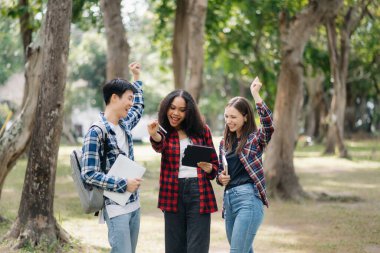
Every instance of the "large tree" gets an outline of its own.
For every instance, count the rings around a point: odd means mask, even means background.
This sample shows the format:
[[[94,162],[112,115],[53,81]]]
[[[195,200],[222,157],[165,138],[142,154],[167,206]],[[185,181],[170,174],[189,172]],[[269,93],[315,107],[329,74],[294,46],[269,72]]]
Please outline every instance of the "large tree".
[[[31,43],[33,30],[35,26],[31,18],[33,14],[28,0],[19,0],[17,6],[6,8],[9,17],[19,17],[20,31],[24,55],[25,67],[25,85],[23,101],[19,113],[15,118],[11,127],[0,136],[0,199],[5,179],[21,155],[26,151],[31,139],[32,130],[34,126],[39,89],[41,81],[42,53],[43,43],[43,28],[41,28],[33,43]]]
[[[321,1],[310,0],[307,6],[299,13],[291,19],[286,16],[285,12],[280,13],[279,28],[280,26],[281,52],[281,66],[278,83],[274,112],[274,118],[275,132],[270,143],[266,154],[265,161],[266,174],[268,182],[268,191],[272,196],[287,199],[298,199],[304,197],[305,193],[302,188],[295,173],[293,161],[293,156],[298,128],[297,123],[300,107],[300,103],[302,95],[303,75],[303,66],[302,61],[304,49],[306,44],[316,27],[327,18],[335,13],[342,4],[342,0],[319,0]]]
[[[130,47],[127,40],[126,33],[122,20],[121,11],[121,0],[114,0],[110,1],[106,0],[101,0],[100,4],[103,14],[104,24],[107,42],[107,80],[109,80],[118,77],[127,78],[129,74],[128,69],[128,62],[130,51]]]
[[[197,102],[199,100],[199,96],[203,85],[203,79],[204,52],[203,48],[204,44],[204,37],[205,23],[207,11],[207,0],[178,0],[176,7],[174,29],[172,53],[175,88],[178,89],[187,89]]]
[[[41,80],[42,57],[43,43],[43,38],[44,36],[42,30],[32,44],[28,46],[27,53],[27,57],[25,73],[25,86],[30,88],[22,108],[19,114],[15,119],[12,125],[12,127],[5,131],[0,137],[0,199],[5,179],[17,161],[17,160],[24,152],[30,142],[32,131],[34,127],[38,96]]]
[[[44,28],[44,39],[42,51],[42,62],[41,85],[39,91],[35,126],[32,132],[32,136],[31,145],[23,189],[17,218],[9,232],[7,233],[6,238],[11,239],[18,239],[14,247],[19,248],[27,244],[34,245],[44,245],[48,246],[58,241],[67,241],[69,236],[61,229],[53,215],[53,206],[55,187],[55,180],[59,145],[62,127],[64,92],[66,81],[66,74],[69,45],[72,0],[49,0],[47,4],[46,21]]]
[[[330,58],[331,77],[333,81],[334,89],[329,116],[329,129],[326,138],[326,146],[325,153],[331,154],[335,153],[335,147],[337,143],[340,157],[348,157],[348,153],[344,143],[344,123],[347,93],[347,78],[348,72],[351,37],[357,27],[367,11],[367,7],[373,1],[369,0],[362,0],[359,4],[348,8],[348,9],[344,16],[342,24],[338,30],[337,25],[337,19],[335,15],[326,20],[326,27],[328,42],[328,47]],[[339,46],[337,41],[338,33],[340,37]]]

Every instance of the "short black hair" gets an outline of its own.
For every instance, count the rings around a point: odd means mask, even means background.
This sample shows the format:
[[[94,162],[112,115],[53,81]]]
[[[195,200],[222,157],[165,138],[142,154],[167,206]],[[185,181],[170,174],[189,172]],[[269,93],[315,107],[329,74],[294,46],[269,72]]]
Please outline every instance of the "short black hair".
[[[125,80],[120,78],[116,78],[106,83],[103,87],[103,95],[106,105],[108,105],[110,101],[112,95],[115,94],[120,97],[128,90],[130,90],[134,92],[132,93],[137,93],[138,92],[136,88],[129,82]]]
[[[175,129],[171,126],[167,116],[167,113],[173,101],[177,97],[181,97],[185,100],[186,106],[186,113],[184,121],[180,125],[181,129],[189,136],[199,136],[203,134],[205,129],[205,124],[200,113],[197,105],[191,94],[184,90],[175,90],[170,93],[161,101],[158,114],[158,120],[165,130],[166,128],[170,134]]]

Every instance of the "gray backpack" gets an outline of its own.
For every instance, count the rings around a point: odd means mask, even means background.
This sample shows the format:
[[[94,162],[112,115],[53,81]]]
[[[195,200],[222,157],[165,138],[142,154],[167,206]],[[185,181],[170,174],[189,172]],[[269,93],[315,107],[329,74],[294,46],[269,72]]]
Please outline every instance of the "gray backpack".
[[[82,149],[77,149],[72,151],[70,155],[70,160],[73,180],[80,199],[81,204],[85,213],[95,213],[97,216],[97,212],[103,208],[104,202],[103,193],[103,189],[97,187],[89,184],[85,183],[81,176],[81,170],[83,166],[82,159]],[[104,150],[103,154],[98,154],[101,158],[101,171],[106,173],[106,162],[108,149],[107,140],[107,132],[103,123],[97,122],[92,125],[92,127],[95,126],[101,129],[102,133],[102,143],[104,146]]]

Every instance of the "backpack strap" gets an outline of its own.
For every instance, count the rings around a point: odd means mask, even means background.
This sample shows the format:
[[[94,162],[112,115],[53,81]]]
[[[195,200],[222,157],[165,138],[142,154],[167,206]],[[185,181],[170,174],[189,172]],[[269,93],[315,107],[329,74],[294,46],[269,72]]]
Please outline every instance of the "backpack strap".
[[[102,122],[98,121],[100,122],[95,122],[91,127],[96,126],[94,127],[98,127],[101,130],[102,134],[101,142],[102,142],[104,146],[104,150],[103,154],[99,154],[101,158],[101,171],[106,174],[107,155],[108,151],[109,151],[108,142],[108,133],[105,126]]]

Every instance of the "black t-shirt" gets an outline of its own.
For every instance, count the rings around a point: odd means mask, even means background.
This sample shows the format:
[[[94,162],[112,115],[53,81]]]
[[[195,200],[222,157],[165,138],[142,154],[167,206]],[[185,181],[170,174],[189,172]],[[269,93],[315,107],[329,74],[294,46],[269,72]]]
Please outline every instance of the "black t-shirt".
[[[252,180],[247,172],[244,167],[238,156],[235,152],[237,147],[237,142],[235,142],[232,147],[232,148],[231,152],[227,152],[226,154],[226,158],[228,165],[228,172],[230,176],[230,180],[229,184],[227,184],[225,189],[227,190],[234,187],[245,184],[249,183],[253,183],[254,185],[254,181]]]

